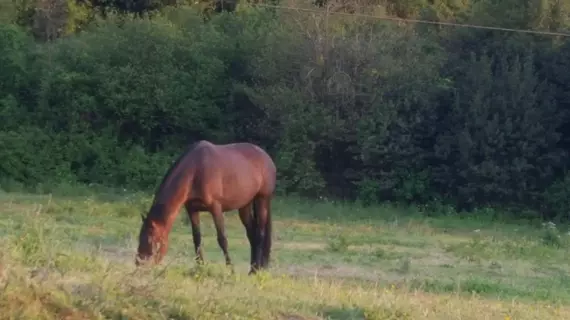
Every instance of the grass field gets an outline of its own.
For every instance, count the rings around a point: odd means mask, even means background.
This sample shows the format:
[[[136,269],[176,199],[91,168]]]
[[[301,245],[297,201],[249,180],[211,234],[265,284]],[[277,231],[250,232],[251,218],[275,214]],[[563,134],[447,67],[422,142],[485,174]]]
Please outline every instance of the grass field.
[[[389,206],[366,208],[328,203],[315,203],[279,198],[274,201],[274,247],[270,271],[248,278],[249,245],[236,213],[226,213],[230,254],[236,266],[236,274],[230,274],[223,264],[223,256],[216,242],[212,219],[205,213],[202,222],[206,266],[198,269],[193,262],[193,247],[189,228],[182,211],[170,237],[170,248],[164,263],[156,268],[136,270],[133,264],[142,208],[147,208],[151,198],[143,195],[113,194],[67,197],[38,196],[0,192],[0,319],[350,319],[570,319],[570,262],[568,229],[529,224],[521,225],[494,222],[489,219],[425,218],[413,210]]]

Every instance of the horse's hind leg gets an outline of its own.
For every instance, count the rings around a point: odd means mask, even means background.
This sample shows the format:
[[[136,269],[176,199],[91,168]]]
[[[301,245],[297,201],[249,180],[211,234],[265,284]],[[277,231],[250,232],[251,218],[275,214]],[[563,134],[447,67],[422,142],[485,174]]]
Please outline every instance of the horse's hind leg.
[[[232,265],[231,260],[228,253],[228,244],[226,235],[225,231],[223,211],[220,204],[214,204],[210,210],[213,218],[217,234],[218,243],[223,252],[226,261],[226,265],[230,266]]]
[[[256,228],[256,222],[253,217],[252,212],[252,207],[253,203],[249,203],[249,204],[239,209],[239,214],[241,221],[244,226],[246,230],[247,237],[249,241],[251,249],[250,258],[250,274],[254,272],[254,265],[256,261],[257,245],[255,232]]]
[[[187,204],[186,207],[187,213],[189,217],[191,224],[193,241],[195,249],[196,259],[197,264],[203,264],[203,254],[201,244],[200,218],[199,214],[200,212],[192,209],[190,205]]]

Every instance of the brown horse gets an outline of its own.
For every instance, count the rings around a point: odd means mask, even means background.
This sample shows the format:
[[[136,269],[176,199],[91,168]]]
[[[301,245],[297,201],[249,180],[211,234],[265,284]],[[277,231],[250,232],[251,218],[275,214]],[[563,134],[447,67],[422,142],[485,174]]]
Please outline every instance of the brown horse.
[[[237,143],[222,145],[213,144],[207,141],[199,141],[188,148],[169,169],[155,194],[154,200],[147,216],[143,215],[136,261],[137,266],[151,258],[151,262],[160,263],[166,253],[168,245],[168,235],[177,214],[183,205],[190,219],[197,263],[203,263],[199,215],[200,211],[209,211],[213,218],[217,233],[217,239],[225,257],[227,266],[232,265],[228,252],[223,216],[224,212],[238,209],[240,218],[244,226],[251,247],[250,274],[268,267],[271,248],[271,220],[270,203],[276,186],[276,167],[270,156],[258,146],[248,143]]]

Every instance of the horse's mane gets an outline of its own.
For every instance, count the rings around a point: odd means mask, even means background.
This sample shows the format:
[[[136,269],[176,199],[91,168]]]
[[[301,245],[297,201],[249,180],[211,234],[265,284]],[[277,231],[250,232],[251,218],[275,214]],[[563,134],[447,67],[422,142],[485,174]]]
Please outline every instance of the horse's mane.
[[[196,146],[200,141],[193,143],[187,147],[185,151],[181,154],[169,168],[161,181],[157,190],[161,190],[160,189],[172,172],[179,164],[185,156],[193,150],[194,150]]]
[[[155,202],[157,198],[156,196],[163,186],[167,179],[171,174],[174,169],[177,168],[180,163],[185,157],[186,155],[195,149],[200,140],[189,145],[186,149],[175,161],[169,168],[163,177],[158,187],[155,191],[155,197],[151,206],[151,208],[149,213],[145,218],[144,216],[145,219],[153,213],[157,208],[156,209],[157,204]]]

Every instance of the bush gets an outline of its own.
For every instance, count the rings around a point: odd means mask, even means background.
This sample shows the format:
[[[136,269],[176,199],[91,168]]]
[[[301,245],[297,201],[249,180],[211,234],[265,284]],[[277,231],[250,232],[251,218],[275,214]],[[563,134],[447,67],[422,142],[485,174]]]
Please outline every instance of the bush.
[[[279,192],[318,196],[325,195],[356,199],[368,205],[384,200],[412,203],[454,203],[464,210],[484,206],[525,206],[524,214],[540,208],[566,218],[565,183],[558,178],[565,167],[570,146],[570,102],[567,91],[570,60],[569,41],[477,30],[403,26],[344,15],[254,8],[243,5],[234,13],[215,14],[206,19],[197,7],[168,8],[149,16],[105,13],[105,18],[95,17],[90,8],[78,8],[65,17],[65,31],[49,42],[33,42],[33,37],[22,28],[7,24],[0,26],[0,141],[0,171],[5,181],[32,185],[49,181],[74,181],[153,190],[170,163],[187,145],[201,138],[217,142],[249,141],[260,145],[272,155],[278,167]],[[441,8],[425,2],[386,8],[401,15],[473,21],[489,16],[490,20],[506,8],[484,0],[475,6],[467,2],[459,6],[445,3]],[[555,13],[566,11],[559,3],[550,10],[526,7],[511,12],[513,24],[539,27],[570,26],[569,20]],[[22,25],[31,3],[21,2],[12,20]],[[372,11],[372,7],[353,8],[349,10]]]

